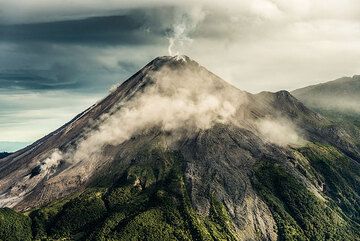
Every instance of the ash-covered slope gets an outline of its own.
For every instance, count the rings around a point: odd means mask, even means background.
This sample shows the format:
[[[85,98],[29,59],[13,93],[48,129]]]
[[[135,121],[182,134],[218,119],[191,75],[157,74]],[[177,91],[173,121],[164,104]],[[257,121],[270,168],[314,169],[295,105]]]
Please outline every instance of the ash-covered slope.
[[[30,210],[29,218],[4,208],[0,214],[7,222],[0,224],[0,239],[5,239],[6,230],[12,230],[22,239],[60,238],[94,240],[294,240],[355,240],[359,235],[359,212],[360,156],[358,138],[307,108],[286,91],[274,93],[265,92],[255,95],[239,90],[208,71],[186,56],[156,58],[100,102],[90,108],[56,131],[30,146],[0,161],[0,205],[20,211]]]
[[[238,110],[233,106],[241,104],[243,98],[236,97],[243,94],[203,68],[193,61],[186,57],[179,59],[168,57],[162,57],[154,60],[147,65],[104,99],[79,115],[62,127],[28,147],[15,153],[0,162],[0,189],[3,193],[1,202],[5,206],[16,206],[20,209],[35,206],[67,194],[83,187],[91,179],[93,172],[111,160],[118,151],[118,145],[123,143],[137,133],[159,126],[164,130],[172,131],[186,126],[186,129],[208,128],[215,121],[224,122]],[[21,201],[30,194],[36,193],[35,197]],[[228,101],[234,101],[234,105]]]

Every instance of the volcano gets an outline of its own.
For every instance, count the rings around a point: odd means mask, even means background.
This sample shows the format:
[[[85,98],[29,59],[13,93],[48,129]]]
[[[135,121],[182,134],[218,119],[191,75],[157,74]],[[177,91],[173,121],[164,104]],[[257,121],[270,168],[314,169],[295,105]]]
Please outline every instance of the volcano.
[[[27,147],[0,160],[0,232],[0,240],[17,240],[66,239],[73,240],[360,240],[360,140],[358,136],[308,108],[286,91],[252,94],[242,91],[210,72],[187,56],[165,56],[156,58],[115,89],[105,98],[92,106],[58,129]]]

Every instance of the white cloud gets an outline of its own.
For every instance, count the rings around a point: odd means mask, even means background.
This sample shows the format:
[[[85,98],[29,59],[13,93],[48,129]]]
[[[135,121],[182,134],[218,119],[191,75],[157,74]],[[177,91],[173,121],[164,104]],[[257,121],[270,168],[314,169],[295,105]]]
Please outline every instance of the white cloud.
[[[185,7],[193,6],[194,2],[191,0],[178,1],[172,0],[140,0],[136,1],[128,0],[106,0],[108,1],[96,0],[64,1],[59,2],[48,0],[20,0],[16,1],[8,0],[0,0],[1,13],[0,18],[3,22],[36,21],[42,21],[79,18],[89,16],[94,16],[107,14],[111,14],[117,11],[122,11],[136,8],[172,6]],[[208,0],[200,0],[196,2],[197,6],[201,5],[207,7],[226,10],[233,13],[246,14],[272,19],[283,15],[289,18],[355,18],[359,19],[358,11],[360,6],[359,1],[355,0],[272,0],[227,0],[219,2]]]
[[[282,89],[293,89],[360,73],[360,0],[230,0],[222,1],[200,0],[195,2],[190,0],[180,1],[150,0],[145,1],[109,0],[52,1],[48,0],[0,0],[0,24],[42,22],[69,19],[79,19],[91,16],[115,15],[139,8],[156,8],[164,26],[173,27],[175,35],[171,36],[177,47],[172,51],[188,55],[212,71],[241,89],[253,92],[265,90],[276,91]],[[136,66],[141,67],[149,60],[157,56],[166,54],[169,47],[166,42],[168,36],[164,35],[164,43],[140,46],[96,47],[75,46],[56,44],[52,45],[59,51],[50,53],[45,57],[39,53],[23,53],[21,49],[14,48],[15,43],[5,45],[1,43],[0,47],[6,57],[0,59],[2,68],[7,69],[21,64],[21,68],[31,67],[41,59],[46,59],[39,68],[47,67],[48,59],[59,58],[61,52],[67,52],[61,58],[63,62],[78,58],[94,61],[90,64],[107,70],[110,74],[99,77],[98,86],[104,86],[103,92],[110,85],[101,84],[105,78],[121,82],[128,76],[123,75],[114,77],[114,69],[118,68],[118,62],[131,59]],[[39,97],[37,102],[49,102],[48,106],[37,107],[44,113],[18,111],[16,118],[23,120],[30,119],[26,125],[9,124],[10,116],[0,116],[2,140],[31,140],[44,134],[69,119],[84,107],[91,105],[96,96],[85,105],[75,98],[72,105],[78,108],[71,111],[57,108],[57,115],[53,115],[53,109],[49,108],[52,103],[45,97]],[[174,17],[161,11],[165,6],[175,6]],[[48,122],[31,118],[32,114],[48,116]],[[17,102],[26,105],[27,98],[20,100],[18,97]],[[153,31],[159,26],[150,26],[149,31]],[[183,22],[181,16],[187,16],[188,21]],[[1,93],[5,100],[8,95]],[[35,124],[40,129],[32,129]],[[36,48],[42,48],[41,42]],[[94,76],[92,71],[89,76]]]
[[[225,88],[220,87],[214,77],[205,71],[195,72],[188,70],[177,71],[164,67],[159,71],[149,74],[144,81],[154,81],[154,85],[147,86],[145,90],[136,93],[134,97],[127,102],[121,103],[115,108],[113,114],[103,114],[95,124],[96,128],[92,128],[77,142],[76,147],[68,149],[63,155],[65,160],[71,162],[78,162],[84,160],[92,160],[96,161],[102,156],[102,148],[108,145],[118,145],[129,139],[136,134],[148,131],[155,127],[157,127],[166,132],[170,132],[175,136],[183,131],[193,133],[194,130],[211,128],[216,123],[225,123],[236,120],[235,115],[240,105],[245,101],[245,97],[240,94],[232,88],[225,87]]]
[[[260,119],[255,123],[259,132],[264,136],[266,140],[270,142],[281,146],[294,145],[304,145],[305,141],[299,134],[294,124],[293,124],[288,120],[281,118],[275,119],[263,118],[265,119]]]

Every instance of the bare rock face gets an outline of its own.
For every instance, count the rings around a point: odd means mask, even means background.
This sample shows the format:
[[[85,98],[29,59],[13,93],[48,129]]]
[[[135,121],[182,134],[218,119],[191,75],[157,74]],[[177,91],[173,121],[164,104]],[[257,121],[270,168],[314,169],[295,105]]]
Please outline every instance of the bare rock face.
[[[198,212],[206,215],[209,213],[210,201],[209,197],[213,196],[217,199],[223,201],[230,215],[233,219],[241,240],[256,240],[260,235],[263,239],[276,240],[277,236],[274,230],[276,230],[276,224],[269,209],[266,205],[258,196],[252,187],[250,178],[256,162],[261,161],[262,156],[267,154],[271,155],[271,147],[267,146],[262,140],[249,131],[245,129],[228,126],[217,126],[209,130],[202,132],[183,150],[185,158],[188,161],[185,173],[190,191],[193,204]]]
[[[360,152],[355,137],[318,114],[310,110],[286,91],[274,93],[265,92],[255,95],[239,90],[205,69],[196,62],[185,56],[167,57],[156,58],[122,84],[108,96],[82,113],[66,124],[28,147],[0,160],[0,207],[10,207],[20,211],[33,209],[87,189],[99,180],[109,180],[109,187],[132,169],[140,169],[139,173],[146,173],[149,166],[156,171],[151,181],[139,174],[132,185],[142,191],[150,189],[161,177],[160,165],[165,170],[171,169],[175,164],[166,159],[161,162],[147,153],[148,148],[160,150],[165,153],[179,153],[179,168],[185,187],[180,193],[188,195],[192,207],[201,218],[213,215],[214,200],[220,202],[231,221],[229,232],[235,240],[277,240],[284,223],[278,223],[287,217],[284,213],[279,213],[278,200],[288,199],[279,192],[274,197],[268,194],[273,187],[262,184],[262,177],[257,170],[265,163],[270,163],[275,169],[280,167],[305,185],[305,189],[317,194],[323,200],[327,197],[318,183],[325,180],[322,174],[310,176],[315,172],[307,166],[311,163],[305,156],[301,159],[298,150],[313,142],[331,145],[352,160],[360,160]],[[302,226],[291,219],[288,229],[302,236]],[[286,178],[279,174],[279,178]]]

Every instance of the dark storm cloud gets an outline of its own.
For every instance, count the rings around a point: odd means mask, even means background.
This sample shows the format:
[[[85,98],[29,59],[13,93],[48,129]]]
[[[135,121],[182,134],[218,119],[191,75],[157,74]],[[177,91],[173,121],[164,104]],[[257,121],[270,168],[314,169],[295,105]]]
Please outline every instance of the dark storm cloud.
[[[127,15],[117,16],[93,17],[84,19],[30,24],[0,25],[0,41],[16,42],[24,42],[28,41],[35,42],[50,42],[55,43],[86,44],[109,45],[129,45],[150,44],[156,42],[165,31],[158,28],[154,28],[152,19],[147,18],[143,11],[130,11]]]
[[[4,56],[0,56],[0,91],[13,91],[22,90],[37,91],[60,90],[68,90],[75,91],[81,89],[87,89],[87,85],[91,83],[91,78],[81,78],[81,76],[87,68],[94,68],[92,61],[87,59],[86,55],[77,53],[73,49],[73,55],[74,59],[67,59],[67,56],[70,56],[71,48],[64,50],[60,47],[55,48],[51,45],[45,44],[42,45],[25,43],[25,44],[11,46],[11,50],[8,51],[2,50],[7,54]],[[83,61],[81,55],[86,58]],[[11,52],[8,54],[5,52]]]
[[[77,45],[42,43],[44,44],[33,44],[28,43],[22,44],[0,46],[0,51],[6,54],[0,56],[0,91],[14,91],[18,90],[39,91],[45,91],[64,90],[72,92],[93,93],[105,93],[112,85],[123,81],[156,56],[158,49],[155,45],[141,47],[137,46],[129,47],[98,47],[90,46],[86,47]],[[143,49],[141,55],[134,55],[133,53],[138,50]]]
[[[0,57],[0,90],[27,90],[45,91],[50,90],[63,90],[87,92],[103,92],[111,85],[129,76],[152,58],[157,56],[146,57],[157,50],[158,45],[167,45],[167,37],[174,8],[168,6],[166,11],[152,8],[141,8],[124,12],[111,16],[88,17],[83,19],[67,20],[25,24],[0,24],[0,52],[4,53]],[[143,48],[145,52],[140,62],[134,56],[127,54],[132,47],[136,50]],[[116,56],[113,60],[111,56]],[[112,50],[112,48],[121,48]]]
[[[204,0],[195,1],[191,0],[175,1],[169,0],[89,0],[67,1],[35,0],[0,0],[0,131],[2,140],[34,140],[59,126],[106,94],[110,87],[123,81],[155,57],[172,53],[186,54],[226,80],[236,85],[241,89],[253,92],[265,90],[293,89],[342,76],[358,74],[360,63],[360,19],[359,14],[360,0],[226,0],[222,1]],[[24,121],[23,125],[3,125],[15,121]],[[46,120],[39,124],[39,119]],[[32,128],[39,125],[41,129]]]
[[[70,69],[66,66],[59,65],[55,65],[52,69],[44,71],[45,70],[25,70],[21,69],[4,71],[0,72],[0,89],[22,89],[43,90],[66,89],[70,89],[77,88],[81,87],[81,83],[73,81],[71,77],[73,76],[75,70]]]

